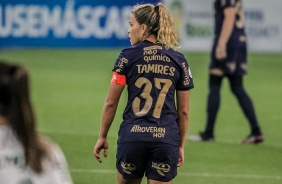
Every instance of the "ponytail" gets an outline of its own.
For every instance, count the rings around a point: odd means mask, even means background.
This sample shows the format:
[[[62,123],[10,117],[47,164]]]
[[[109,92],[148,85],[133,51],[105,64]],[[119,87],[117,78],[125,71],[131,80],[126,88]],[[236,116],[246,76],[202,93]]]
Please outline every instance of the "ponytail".
[[[159,26],[160,28],[157,35],[157,40],[161,43],[170,47],[175,48],[173,49],[179,48],[179,45],[177,41],[178,40],[174,25],[172,18],[169,12],[165,6],[161,3],[158,3],[156,7],[160,7],[158,8],[159,12]]]

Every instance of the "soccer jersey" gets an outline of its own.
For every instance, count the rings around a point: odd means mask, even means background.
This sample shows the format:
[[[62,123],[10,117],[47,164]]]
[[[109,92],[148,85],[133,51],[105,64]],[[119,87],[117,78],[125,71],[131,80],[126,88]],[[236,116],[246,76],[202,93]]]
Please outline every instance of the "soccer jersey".
[[[217,73],[217,75],[245,75],[247,72],[247,43],[246,36],[244,28],[244,20],[243,15],[242,0],[215,0],[214,4],[215,12],[215,36],[212,50],[211,55],[211,61],[209,67],[211,73]],[[227,58],[223,60],[218,61],[215,55],[218,40],[221,32],[224,19],[224,8],[234,7],[236,12],[234,27],[226,46]]]
[[[215,43],[219,39],[220,33],[221,32],[224,18],[224,9],[230,7],[234,7],[236,12],[236,15],[234,27],[231,35],[229,40],[227,44],[227,47],[245,47],[246,41],[246,37],[244,27],[244,18],[242,5],[242,1],[240,0],[215,0],[214,6],[215,12],[215,25],[214,29],[215,35]]]
[[[70,176],[65,158],[62,152],[59,147],[55,144],[50,142],[51,159],[45,159],[43,162],[43,172],[39,174],[35,173],[29,166],[26,166],[25,161],[24,151],[21,143],[19,142],[9,126],[4,125],[0,125],[0,183],[7,184],[73,184]]]
[[[122,50],[122,51],[116,61],[113,71],[126,76],[126,81],[128,93],[128,101],[123,114],[123,121],[121,124],[119,132],[118,143],[139,141],[148,142],[163,142],[179,146],[179,129],[177,125],[177,113],[174,100],[175,98],[175,90],[189,90],[194,87],[192,77],[188,63],[182,54],[170,48],[168,48],[160,44],[155,44],[148,41],[143,41],[132,47]]]

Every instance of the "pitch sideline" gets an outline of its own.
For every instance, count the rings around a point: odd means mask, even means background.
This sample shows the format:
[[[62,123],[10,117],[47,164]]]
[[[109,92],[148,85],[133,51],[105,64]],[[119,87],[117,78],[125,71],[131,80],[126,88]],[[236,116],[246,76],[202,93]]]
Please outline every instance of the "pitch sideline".
[[[236,178],[243,179],[241,178],[252,179],[261,179],[270,180],[268,179],[275,180],[282,180],[282,176],[278,176],[262,175],[256,175],[238,174],[229,174],[211,173],[192,173],[178,172],[178,175],[183,176],[201,177],[205,177],[222,178]],[[89,173],[106,174],[116,174],[116,170],[107,170],[89,169],[71,169],[71,172],[74,173]]]

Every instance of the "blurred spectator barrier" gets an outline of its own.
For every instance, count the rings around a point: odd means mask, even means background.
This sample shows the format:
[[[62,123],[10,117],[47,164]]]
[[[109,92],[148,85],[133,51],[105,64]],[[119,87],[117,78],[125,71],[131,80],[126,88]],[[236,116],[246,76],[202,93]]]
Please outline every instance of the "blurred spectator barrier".
[[[46,1],[42,0],[0,0],[0,47],[86,47],[122,47],[130,45],[127,30],[130,27],[128,21],[132,6],[138,3],[156,3],[157,0],[128,0],[115,1],[111,0],[50,0]]]

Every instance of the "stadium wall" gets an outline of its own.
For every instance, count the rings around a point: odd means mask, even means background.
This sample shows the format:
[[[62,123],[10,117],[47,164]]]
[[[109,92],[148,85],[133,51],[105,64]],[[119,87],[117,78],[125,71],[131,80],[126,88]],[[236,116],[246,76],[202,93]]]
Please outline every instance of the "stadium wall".
[[[46,1],[40,0],[36,1],[32,0],[0,0],[0,48],[29,47],[113,47],[122,47],[129,46],[129,42],[127,32],[128,26],[128,19],[132,6],[138,3],[155,3],[160,0],[124,0],[120,1],[104,0],[52,0]],[[213,0],[162,0],[168,6],[175,17],[176,22],[176,26],[179,32],[182,50],[195,51],[210,51],[213,34],[213,11],[212,6]],[[244,0],[245,12],[246,28],[249,41],[249,48],[251,51],[264,52],[282,52],[282,0]]]
[[[180,43],[183,50],[196,51],[206,51],[210,50],[212,42],[213,34],[213,0],[163,0],[164,2],[169,8],[175,17],[177,27],[180,37]],[[246,29],[248,40],[249,50],[257,52],[282,52],[282,0],[243,0]]]

